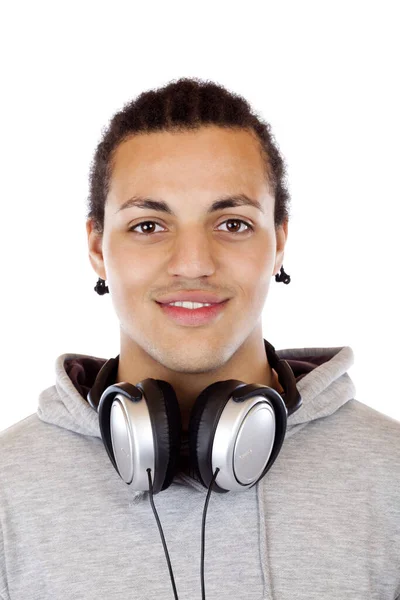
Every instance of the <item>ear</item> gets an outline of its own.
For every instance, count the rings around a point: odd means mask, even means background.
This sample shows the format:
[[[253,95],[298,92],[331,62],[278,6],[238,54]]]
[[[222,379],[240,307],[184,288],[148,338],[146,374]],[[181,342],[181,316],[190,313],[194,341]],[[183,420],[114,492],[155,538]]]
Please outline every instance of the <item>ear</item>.
[[[86,229],[88,238],[89,258],[91,264],[94,270],[98,276],[105,280],[107,279],[104,263],[102,248],[103,235],[94,230],[94,224],[92,219],[88,219],[86,222]]]
[[[273,274],[275,275],[279,273],[282,265],[283,264],[284,254],[285,247],[288,235],[288,222],[286,219],[281,226],[276,229],[276,257]]]

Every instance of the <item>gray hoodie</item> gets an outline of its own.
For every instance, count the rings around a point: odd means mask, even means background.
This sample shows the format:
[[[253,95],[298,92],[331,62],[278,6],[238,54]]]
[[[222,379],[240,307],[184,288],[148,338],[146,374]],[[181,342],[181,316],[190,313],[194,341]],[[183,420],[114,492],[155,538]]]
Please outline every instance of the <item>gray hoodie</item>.
[[[286,359],[294,372],[303,403],[300,409],[289,416],[285,440],[274,464],[261,481],[245,492],[211,493],[205,531],[205,596],[207,600],[367,600],[392,600],[400,598],[400,423],[354,399],[355,387],[347,372],[355,360],[351,347],[301,348],[277,350],[278,357]],[[168,566],[148,492],[134,492],[120,477],[110,462],[101,438],[97,414],[90,406],[86,397],[105,358],[70,353],[59,356],[55,363],[55,384],[39,394],[38,411],[0,433],[0,600],[139,600],[174,597]],[[180,600],[200,600],[201,525],[207,489],[191,476],[182,462],[170,487],[153,497],[163,530]],[[3,402],[17,402],[21,392],[17,385],[15,398],[3,398]]]

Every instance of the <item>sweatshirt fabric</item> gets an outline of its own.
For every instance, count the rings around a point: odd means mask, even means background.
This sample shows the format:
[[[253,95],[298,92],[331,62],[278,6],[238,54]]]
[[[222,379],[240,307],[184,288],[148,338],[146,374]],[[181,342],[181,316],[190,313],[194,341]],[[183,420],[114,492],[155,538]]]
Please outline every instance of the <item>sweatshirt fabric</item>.
[[[288,417],[286,435],[278,457],[263,479],[245,492],[211,493],[206,516],[204,576],[206,600],[400,600],[400,422],[371,408],[355,399],[355,387],[347,371],[355,361],[351,347],[276,349],[278,356],[287,360],[294,373],[303,402],[302,407]],[[67,352],[55,360],[55,384],[40,393],[36,412],[0,433],[0,600],[121,600],[174,599],[167,561],[148,492],[134,492],[120,477],[111,463],[101,439],[97,412],[88,404],[87,395],[105,358]],[[192,476],[187,459],[187,442],[183,440],[180,464],[170,487],[153,497],[163,531],[180,600],[201,600],[201,526],[207,490]],[[18,393],[12,398],[3,398],[3,402],[18,402]]]

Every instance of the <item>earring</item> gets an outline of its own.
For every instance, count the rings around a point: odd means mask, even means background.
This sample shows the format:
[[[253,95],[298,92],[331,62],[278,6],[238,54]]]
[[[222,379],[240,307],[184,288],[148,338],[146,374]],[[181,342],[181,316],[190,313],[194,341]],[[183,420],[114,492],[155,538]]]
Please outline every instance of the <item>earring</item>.
[[[291,280],[291,277],[284,271],[283,266],[281,266],[280,273],[275,275],[275,278],[276,282],[282,282],[286,284],[289,284]],[[109,288],[105,285],[105,281],[101,278],[99,278],[97,283],[94,289],[99,295],[104,295],[105,293],[109,293]]]
[[[286,284],[289,284],[291,280],[291,277],[284,271],[283,266],[281,266],[280,273],[275,275],[275,280],[278,282],[282,282]]]
[[[102,295],[106,293],[109,293],[109,289],[105,284],[105,280],[99,278],[97,283],[95,287],[94,286],[94,291],[95,291],[100,295]]]

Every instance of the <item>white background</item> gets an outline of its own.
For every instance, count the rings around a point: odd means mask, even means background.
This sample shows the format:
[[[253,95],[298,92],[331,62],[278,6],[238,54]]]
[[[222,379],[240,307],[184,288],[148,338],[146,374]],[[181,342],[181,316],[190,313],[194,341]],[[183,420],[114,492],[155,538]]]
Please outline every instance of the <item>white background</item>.
[[[399,364],[399,139],[399,20],[396,16],[397,2],[340,1],[210,2],[80,2],[4,2],[0,17],[1,71],[1,301],[1,366],[0,431],[36,411],[39,391],[54,384],[54,361],[61,353],[74,352],[109,358],[119,353],[119,328],[109,295],[99,296],[93,290],[97,277],[88,259],[85,219],[89,164],[103,128],[115,112],[140,93],[186,75],[212,80],[245,97],[271,127],[286,161],[292,204],[284,267],[293,280],[287,285],[272,281],[264,312],[264,335],[276,348],[352,346],[356,360],[349,373],[356,386],[356,399],[400,421]]]

